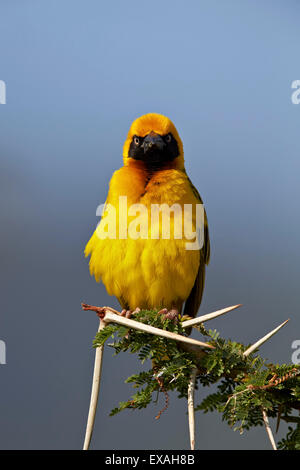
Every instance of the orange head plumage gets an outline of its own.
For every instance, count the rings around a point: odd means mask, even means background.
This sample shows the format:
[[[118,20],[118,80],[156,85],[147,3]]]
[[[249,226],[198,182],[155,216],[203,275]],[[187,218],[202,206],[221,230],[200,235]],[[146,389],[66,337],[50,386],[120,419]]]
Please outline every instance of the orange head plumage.
[[[184,169],[184,160],[183,145],[176,128],[169,118],[156,113],[149,113],[137,118],[132,124],[128,133],[123,149],[124,166],[130,166],[130,165],[142,167],[159,169],[168,168],[175,168],[180,170]]]

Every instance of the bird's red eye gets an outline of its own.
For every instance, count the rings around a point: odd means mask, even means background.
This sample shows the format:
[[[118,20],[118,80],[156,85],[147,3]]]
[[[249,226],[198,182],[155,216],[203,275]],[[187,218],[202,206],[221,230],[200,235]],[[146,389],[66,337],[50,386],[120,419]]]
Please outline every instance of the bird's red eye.
[[[134,137],[134,141],[135,145],[139,145],[140,141],[138,137]]]
[[[171,134],[168,134],[165,139],[167,143],[170,143],[172,139],[172,138]]]

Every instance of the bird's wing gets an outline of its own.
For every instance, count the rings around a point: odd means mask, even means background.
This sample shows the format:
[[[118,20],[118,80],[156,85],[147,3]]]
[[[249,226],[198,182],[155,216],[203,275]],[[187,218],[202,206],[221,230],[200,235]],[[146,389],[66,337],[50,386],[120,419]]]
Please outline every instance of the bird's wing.
[[[205,278],[205,266],[209,263],[210,255],[210,244],[207,217],[204,209],[204,243],[202,248],[200,251],[200,258],[199,267],[196,279],[193,287],[185,303],[184,310],[183,314],[195,317],[199,309],[201,302],[204,288]],[[191,187],[194,194],[201,204],[203,204],[202,200],[197,190],[192,183],[188,178]]]

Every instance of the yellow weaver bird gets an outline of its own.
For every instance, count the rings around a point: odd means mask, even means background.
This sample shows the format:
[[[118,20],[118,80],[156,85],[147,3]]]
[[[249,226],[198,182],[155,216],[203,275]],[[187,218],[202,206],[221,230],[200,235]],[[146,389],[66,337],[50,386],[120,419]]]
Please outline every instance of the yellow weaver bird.
[[[206,265],[209,261],[210,253],[210,242],[206,214],[204,210],[203,241],[201,249],[186,249],[186,243],[191,240],[185,235],[179,238],[174,235],[177,222],[173,214],[169,221],[173,230],[168,239],[162,237],[162,228],[159,224],[155,237],[142,235],[138,238],[128,236],[128,226],[120,227],[123,216],[127,216],[129,222],[135,220],[129,206],[140,203],[150,211],[152,205],[162,205],[161,213],[174,204],[182,208],[189,204],[193,209],[202,202],[199,193],[191,182],[185,171],[183,145],[176,128],[169,118],[159,114],[151,113],[142,116],[132,123],[123,148],[123,166],[113,174],[110,184],[106,204],[115,208],[117,230],[115,237],[103,237],[105,221],[104,216],[85,248],[85,256],[90,256],[90,273],[99,281],[103,282],[109,294],[117,298],[122,308],[122,315],[130,316],[137,308],[149,309],[160,308],[162,313],[172,318],[181,313],[184,305],[184,315],[195,316],[200,306],[204,287]],[[126,215],[120,205],[120,196],[127,198]],[[195,215],[193,211],[192,228],[195,229]],[[146,221],[140,218],[140,226]],[[119,228],[123,231],[120,237]]]

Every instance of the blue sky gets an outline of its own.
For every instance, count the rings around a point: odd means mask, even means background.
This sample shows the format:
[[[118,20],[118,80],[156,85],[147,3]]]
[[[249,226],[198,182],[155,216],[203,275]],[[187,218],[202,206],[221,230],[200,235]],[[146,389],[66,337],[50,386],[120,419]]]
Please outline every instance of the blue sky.
[[[249,343],[290,316],[292,322],[262,352],[273,361],[290,361],[292,340],[299,339],[298,291],[299,281],[299,140],[300,106],[291,103],[292,82],[300,78],[299,59],[299,1],[175,1],[153,2],[44,1],[13,1],[0,4],[0,79],[6,82],[8,104],[0,105],[1,277],[3,287],[0,338],[7,344],[7,364],[1,367],[1,447],[6,448],[80,448],[87,410],[93,358],[91,342],[97,327],[96,319],[81,312],[80,301],[118,306],[89,275],[83,249],[97,221],[95,212],[99,203],[104,202],[111,174],[122,165],[122,146],[132,119],[148,112],[164,113],[173,120],[183,140],[187,171],[204,200],[208,215],[212,248],[212,255],[201,312],[205,313],[231,304],[242,303],[245,307],[212,324],[225,336]],[[123,380],[136,370],[134,358],[114,358],[108,349],[101,404],[96,425],[94,448],[111,448],[113,435],[115,448],[188,448],[184,405],[173,398],[169,414],[154,424],[155,409],[109,418],[108,411],[132,392]],[[262,429],[240,436],[220,422],[219,416],[198,415],[200,448],[268,448]],[[143,435],[137,430],[146,423],[148,428]]]

